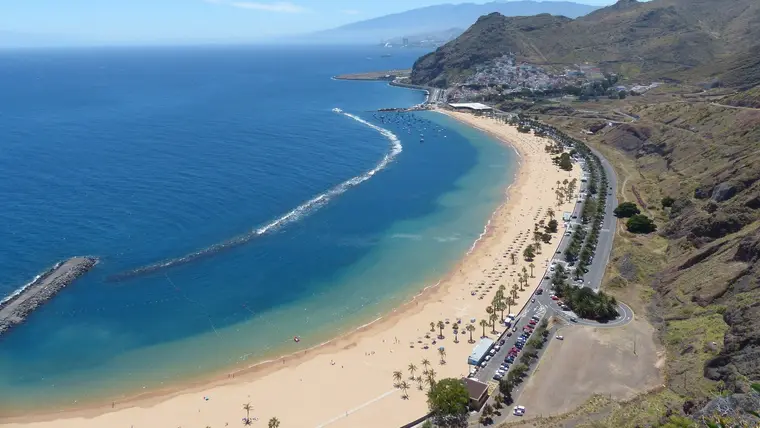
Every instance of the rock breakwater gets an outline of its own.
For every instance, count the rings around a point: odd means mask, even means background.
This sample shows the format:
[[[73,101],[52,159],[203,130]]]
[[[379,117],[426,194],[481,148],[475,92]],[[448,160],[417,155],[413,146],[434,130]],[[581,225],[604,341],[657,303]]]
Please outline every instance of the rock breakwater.
[[[73,257],[57,264],[37,277],[31,282],[0,302],[0,336],[15,326],[22,323],[28,317],[30,313],[53,297],[58,292],[94,267],[98,260],[93,257]]]

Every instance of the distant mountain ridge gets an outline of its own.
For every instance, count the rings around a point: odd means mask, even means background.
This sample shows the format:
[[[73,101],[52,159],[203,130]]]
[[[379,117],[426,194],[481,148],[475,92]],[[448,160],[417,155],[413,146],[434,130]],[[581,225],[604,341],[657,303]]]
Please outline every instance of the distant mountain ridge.
[[[654,79],[718,78],[725,74],[732,84],[740,84],[745,77],[755,75],[757,62],[747,58],[748,54],[760,44],[760,2],[753,0],[653,0],[649,2],[622,0],[614,5],[594,11],[583,17],[572,19],[545,14],[527,17],[507,17],[495,12],[482,17],[459,37],[418,60],[413,69],[412,78],[414,82],[444,86],[460,81],[474,70],[475,66],[510,52],[516,54],[519,60],[531,63],[559,67],[587,62],[599,64],[602,68],[619,72],[628,77],[642,76]]]
[[[368,43],[374,43],[384,40],[419,34],[440,32],[454,28],[469,28],[480,16],[495,12],[508,16],[523,16],[547,13],[575,18],[585,15],[598,9],[598,7],[565,1],[546,1],[542,2],[530,1],[495,1],[490,3],[480,4],[466,3],[437,5],[415,9],[348,24],[334,29],[323,31],[310,35],[310,41]]]

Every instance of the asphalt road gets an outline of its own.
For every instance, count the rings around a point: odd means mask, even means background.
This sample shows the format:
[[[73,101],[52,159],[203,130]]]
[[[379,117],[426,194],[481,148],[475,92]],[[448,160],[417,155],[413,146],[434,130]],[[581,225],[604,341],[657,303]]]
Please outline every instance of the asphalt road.
[[[614,320],[604,323],[578,318],[573,312],[563,311],[551,297],[549,290],[551,286],[550,278],[552,274],[550,268],[553,261],[564,261],[563,253],[570,241],[571,236],[567,236],[563,233],[557,252],[548,260],[544,260],[545,271],[538,288],[545,292],[539,295],[535,294],[531,296],[531,300],[518,315],[512,329],[507,329],[501,324],[497,343],[501,340],[505,341],[504,345],[489,360],[484,368],[480,368],[475,377],[482,382],[496,382],[493,377],[527,324],[534,315],[542,319],[555,315],[580,325],[603,327],[615,327],[627,324],[633,319],[634,313],[628,306],[621,303],[619,307],[619,316]],[[608,179],[609,190],[599,188],[599,192],[608,191],[605,210],[605,216],[595,252],[594,260],[589,267],[589,272],[584,275],[584,285],[598,292],[609,259],[617,223],[612,211],[617,205],[616,191],[617,187],[617,178],[611,165],[599,152],[592,150],[599,157]],[[577,203],[571,215],[579,217],[571,221],[573,227],[578,227],[583,204]],[[563,213],[557,213],[558,217]],[[519,355],[515,362],[519,361]]]

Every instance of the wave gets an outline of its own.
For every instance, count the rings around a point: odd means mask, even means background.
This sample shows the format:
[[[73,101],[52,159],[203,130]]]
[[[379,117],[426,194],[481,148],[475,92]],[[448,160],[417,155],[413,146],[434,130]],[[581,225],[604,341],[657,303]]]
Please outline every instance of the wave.
[[[64,262],[57,262],[54,266],[47,270],[35,276],[33,280],[25,284],[1,300],[0,301],[0,308],[6,303],[13,299],[22,293],[28,288],[35,284],[42,278],[61,266]]]
[[[265,225],[244,234],[184,256],[156,263],[111,276],[106,279],[113,281],[120,281],[180,265],[187,264],[213,255],[230,248],[242,245],[260,236],[278,229],[290,223],[297,221],[315,210],[320,208],[339,195],[371,178],[377,173],[387,167],[402,151],[403,147],[398,137],[391,131],[373,124],[355,115],[346,112],[335,107],[332,111],[350,118],[377,131],[389,140],[391,144],[391,149],[378,163],[375,167],[358,176],[352,178],[307,201],[285,214]]]

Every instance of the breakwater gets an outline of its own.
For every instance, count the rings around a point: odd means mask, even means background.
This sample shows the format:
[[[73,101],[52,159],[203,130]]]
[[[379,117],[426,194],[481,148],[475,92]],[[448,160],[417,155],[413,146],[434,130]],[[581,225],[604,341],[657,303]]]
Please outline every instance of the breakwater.
[[[87,272],[97,263],[97,259],[92,257],[75,257],[58,263],[48,270],[40,274],[32,281],[9,296],[0,301],[0,335],[8,331],[13,327],[23,322],[30,313],[50,299],[62,289]]]

